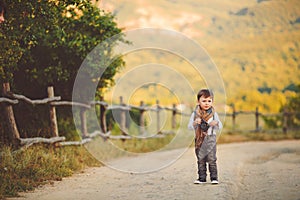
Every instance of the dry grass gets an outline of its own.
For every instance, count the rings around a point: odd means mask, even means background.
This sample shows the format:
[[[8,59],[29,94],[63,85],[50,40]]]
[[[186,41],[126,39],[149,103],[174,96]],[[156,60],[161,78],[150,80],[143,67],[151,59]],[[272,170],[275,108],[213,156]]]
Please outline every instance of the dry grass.
[[[1,182],[0,189],[0,199],[6,197],[13,196],[17,196],[18,192],[31,190],[40,185],[47,183],[51,183],[54,181],[62,180],[63,177],[71,176],[76,171],[81,170],[87,166],[101,165],[82,147],[71,147],[57,148],[50,146],[37,145],[25,150],[14,151],[9,147],[4,147],[0,148],[0,161],[1,159],[0,168],[0,178]]]

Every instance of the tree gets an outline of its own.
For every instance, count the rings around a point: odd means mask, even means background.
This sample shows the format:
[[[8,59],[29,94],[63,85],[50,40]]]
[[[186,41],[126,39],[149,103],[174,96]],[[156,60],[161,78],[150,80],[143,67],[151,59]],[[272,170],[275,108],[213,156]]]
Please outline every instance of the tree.
[[[287,112],[289,112],[294,113],[292,118],[291,116],[289,121],[288,119],[288,123],[287,121],[289,127],[298,127],[299,129],[300,123],[300,89],[300,85],[298,85],[295,87],[295,91],[297,92],[295,96],[288,99],[287,104],[284,106],[283,106],[281,110],[283,111],[285,108]]]
[[[63,94],[70,98],[70,92],[73,85],[74,78],[80,65],[88,53],[96,46],[108,38],[120,34],[119,40],[122,41],[122,37],[121,30],[114,21],[114,16],[99,9],[92,5],[89,0],[57,1],[41,1],[29,0],[23,1],[7,0],[9,12],[7,17],[9,21],[1,31],[1,41],[5,41],[2,46],[1,53],[2,58],[0,68],[0,73],[2,81],[7,81],[17,84],[16,87],[21,90],[24,89],[28,94],[32,93],[32,84],[29,89],[24,88],[24,82],[28,83],[32,82],[39,90],[50,84],[58,87],[63,84]],[[100,81],[99,87],[106,87],[113,82],[113,78],[115,74],[124,63],[121,57],[114,60]],[[110,51],[107,56],[111,57],[114,56]],[[70,89],[68,93],[65,88]]]
[[[54,85],[56,93],[64,99],[71,100],[74,81],[78,70],[81,64],[90,51],[96,46],[108,38],[118,35],[115,42],[125,42],[122,33],[122,29],[118,28],[113,15],[97,8],[88,0],[66,0],[62,1],[50,0],[7,0],[8,13],[7,16],[7,22],[0,28],[0,39],[1,43],[0,54],[0,83],[10,82],[13,91],[23,94],[32,98],[40,98],[46,96],[41,91],[45,91],[47,86]],[[97,98],[102,95],[101,89],[113,84],[113,78],[116,73],[124,64],[123,58],[113,54],[113,47],[109,47],[105,52],[100,52],[113,61],[105,71],[100,80],[92,72],[88,73],[89,81],[98,80],[98,89]],[[16,115],[23,115],[27,113],[30,108],[18,107]],[[20,123],[25,126],[27,118],[23,117]],[[71,111],[63,113],[70,116]],[[42,124],[36,124],[33,126],[39,126]],[[97,65],[98,68],[105,67]],[[42,111],[37,114],[44,113]]]
[[[288,99],[286,103],[280,108],[280,112],[285,113],[286,113],[286,116],[282,115],[274,117],[265,117],[263,118],[267,126],[271,128],[277,128],[281,126],[283,126],[283,117],[287,117],[287,124],[288,128],[299,128],[300,124],[300,112],[299,114],[300,106],[300,85],[295,86],[296,95]]]

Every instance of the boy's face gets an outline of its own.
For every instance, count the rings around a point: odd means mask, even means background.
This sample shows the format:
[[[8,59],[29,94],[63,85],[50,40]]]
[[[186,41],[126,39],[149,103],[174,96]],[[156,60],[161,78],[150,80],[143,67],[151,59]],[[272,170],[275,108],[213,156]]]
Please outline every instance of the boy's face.
[[[4,16],[4,12],[1,12],[0,15],[0,23],[3,23],[5,21]]]
[[[201,109],[206,110],[210,109],[212,107],[213,101],[212,97],[205,97],[201,96],[198,102],[201,108]]]

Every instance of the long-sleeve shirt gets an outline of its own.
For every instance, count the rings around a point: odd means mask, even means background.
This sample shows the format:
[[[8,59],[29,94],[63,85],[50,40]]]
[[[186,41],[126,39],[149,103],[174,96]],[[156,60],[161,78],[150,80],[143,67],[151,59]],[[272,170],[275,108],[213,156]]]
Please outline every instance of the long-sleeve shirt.
[[[216,135],[216,132],[222,129],[223,127],[222,122],[221,122],[217,113],[216,111],[214,115],[214,116],[210,118],[207,122],[208,124],[212,121],[214,120],[218,121],[218,125],[211,127],[210,126],[207,132],[208,135],[212,135],[212,134]],[[194,111],[191,115],[188,125],[188,129],[191,130],[195,130],[195,128],[193,124],[195,116],[195,115]]]

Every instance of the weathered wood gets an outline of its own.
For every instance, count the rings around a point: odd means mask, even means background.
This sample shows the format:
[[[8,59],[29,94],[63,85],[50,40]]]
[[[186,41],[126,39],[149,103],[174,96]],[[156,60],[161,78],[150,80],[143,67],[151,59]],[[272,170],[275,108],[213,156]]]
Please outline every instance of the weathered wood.
[[[90,139],[91,138],[95,138],[93,137],[99,136],[105,139],[109,138],[111,133],[110,131],[105,133],[104,133],[100,131],[94,131],[93,133],[89,134]]]
[[[112,105],[107,107],[107,110],[111,110],[118,109],[124,111],[132,110],[131,109],[131,107],[124,104],[122,105]]]
[[[86,115],[86,110],[85,108],[81,108],[80,113],[81,126],[82,138],[87,138],[88,136],[87,128]]]
[[[82,103],[76,102],[64,101],[61,101],[57,102],[51,102],[50,105],[55,106],[76,106],[85,108],[90,109],[91,107],[90,105]]]
[[[235,130],[236,124],[236,112],[235,107],[236,106],[232,105],[233,112],[232,113],[232,129]]]
[[[128,135],[121,135],[117,136],[113,135],[111,135],[110,134],[109,139],[118,139],[125,140],[132,139],[132,137]]]
[[[8,134],[9,142],[15,146],[19,145],[18,144],[18,140],[20,139],[20,135],[17,127],[14,115],[13,108],[10,104],[5,104],[4,107],[3,113],[5,117],[4,118],[8,121],[6,121],[8,129]],[[3,95],[6,96],[10,94],[10,84],[8,83],[3,83]]]
[[[162,109],[159,104],[159,100],[156,100],[156,107],[157,121],[157,133],[161,133],[160,120],[160,110]]]
[[[151,109],[147,106],[143,104],[141,107],[141,105],[139,106],[131,105],[127,105],[132,109],[142,110],[147,111]]]
[[[31,105],[38,104],[47,104],[47,103],[60,100],[61,98],[60,96],[56,96],[55,98],[55,96],[39,100],[32,100],[28,98],[25,96],[17,94],[11,94],[12,97],[19,100],[22,100],[28,103],[29,104],[33,104]]]
[[[100,107],[99,111],[100,109],[99,118],[100,123],[100,127],[102,131],[102,132],[106,133],[107,132],[106,117],[106,112],[108,104],[106,102],[105,104],[101,102],[105,102],[103,101],[103,97],[101,97],[101,101],[99,103]]]
[[[102,101],[91,101],[91,103],[89,104],[94,105],[102,105],[107,107],[108,105],[105,101],[101,100]],[[101,99],[102,99],[102,98],[101,97]]]
[[[260,112],[259,114],[259,109],[260,108],[256,107],[255,116],[255,131],[258,132],[259,130],[259,118]]]
[[[120,127],[122,134],[123,135],[127,135],[126,126],[126,114],[125,110],[121,109],[120,110]],[[120,106],[125,106],[125,104],[123,102],[123,98],[124,97],[120,96]]]
[[[53,137],[57,137],[59,136],[58,131],[57,119],[56,114],[56,110],[55,106],[54,106],[50,104],[49,108],[50,122],[50,127],[51,133]],[[52,86],[49,86],[47,92],[48,90],[48,96],[49,98],[53,98],[54,96],[54,90]]]
[[[72,145],[76,146],[79,146],[87,143],[92,141],[92,139],[90,138],[86,138],[80,141],[70,141],[60,142],[59,145],[62,146],[74,146]]]
[[[140,109],[140,119],[139,123],[140,131],[140,135],[143,135],[145,132],[145,118],[144,114],[145,110],[144,109]],[[142,101],[141,100],[140,105],[141,108],[144,107],[144,102]]]
[[[100,105],[100,117],[99,115],[100,119],[100,125],[101,129],[103,132],[107,132],[106,116],[106,106]]]
[[[13,104],[17,104],[20,102],[18,100],[14,100],[3,97],[0,97],[0,103],[6,103]]]
[[[284,107],[283,112],[283,127],[282,125],[283,133],[286,134],[287,134],[288,126],[288,122],[287,124],[288,120],[288,112],[286,107]]]
[[[177,113],[176,104],[173,104],[172,117],[172,126],[171,124],[173,130],[174,129],[176,128],[176,115]]]
[[[26,147],[33,145],[31,144],[42,143],[52,144],[55,143],[65,141],[65,137],[57,137],[47,138],[38,137],[34,138],[20,138],[20,143],[23,147],[23,145],[28,146]]]

